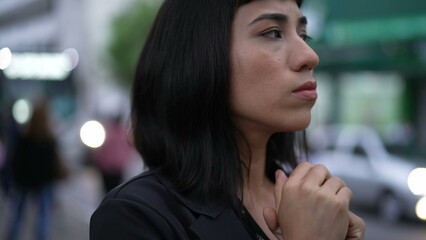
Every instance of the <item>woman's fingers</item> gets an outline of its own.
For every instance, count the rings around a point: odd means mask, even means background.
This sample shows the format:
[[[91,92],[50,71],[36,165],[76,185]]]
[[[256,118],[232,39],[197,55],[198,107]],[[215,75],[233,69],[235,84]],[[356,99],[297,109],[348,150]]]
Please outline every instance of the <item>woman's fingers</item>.
[[[276,212],[273,208],[267,207],[265,209],[264,207],[263,215],[266,223],[269,228],[272,232],[275,232],[279,226],[278,223]]]
[[[300,162],[294,170],[289,177],[290,178],[294,181],[301,181],[309,171],[314,165],[310,164],[312,163],[304,162]]]
[[[317,188],[322,186],[325,182],[327,180],[332,177],[332,176],[328,170],[324,165],[320,164],[316,165],[312,165],[311,163],[305,162],[301,162],[295,169],[291,175],[289,177],[289,182],[291,182],[290,186],[291,185],[297,185],[301,183],[302,183],[306,186],[309,186],[313,188]]]
[[[353,195],[352,190],[345,186],[341,188],[337,193],[337,195],[344,198],[349,200],[352,199]]]
[[[326,181],[323,185],[323,189],[330,192],[331,193],[333,193],[337,195],[340,190],[344,187],[346,187],[346,184],[338,177],[333,176],[326,180]]]
[[[274,189],[274,194],[276,206],[276,210],[277,209],[280,204],[282,193],[283,187],[286,182],[288,178],[282,170],[277,170],[275,173],[275,177],[276,181]]]
[[[271,232],[280,240],[284,240],[280,227],[278,221],[276,212],[273,208],[267,207],[268,208],[264,208],[263,215],[266,223]]]
[[[317,186],[319,187],[323,185],[326,181],[332,177],[332,176],[328,170],[324,165],[320,164],[316,165],[313,165],[306,174],[304,178],[303,179],[306,183],[307,184],[313,186]]]
[[[350,219],[349,226],[346,238],[345,240],[364,240],[365,230],[365,223],[361,218],[350,211],[349,212],[349,217]]]
[[[348,215],[349,209],[349,203],[352,196],[352,192],[340,178],[332,176],[326,167],[322,165],[313,165],[306,162],[299,164],[283,185],[282,189],[278,189],[278,186],[274,189],[277,205],[276,216],[270,216],[274,211],[265,209],[264,215],[268,225],[272,230],[278,225],[285,237],[291,239],[343,239],[347,236],[350,219]],[[354,226],[361,226],[358,220],[354,220]],[[362,227],[357,227],[357,232],[362,232]],[[281,182],[277,180],[277,186],[279,183],[281,188]],[[328,229],[334,229],[332,232]],[[275,223],[275,218],[278,223]],[[306,228],[307,224],[310,227]]]
[[[266,223],[269,228],[275,235],[278,239],[282,239],[282,235],[277,216],[276,210],[279,207],[281,201],[282,193],[283,188],[288,178],[282,170],[278,170],[275,172],[275,176],[276,182],[274,188],[274,194],[276,206],[276,209],[271,208],[271,207],[264,208],[263,215]]]

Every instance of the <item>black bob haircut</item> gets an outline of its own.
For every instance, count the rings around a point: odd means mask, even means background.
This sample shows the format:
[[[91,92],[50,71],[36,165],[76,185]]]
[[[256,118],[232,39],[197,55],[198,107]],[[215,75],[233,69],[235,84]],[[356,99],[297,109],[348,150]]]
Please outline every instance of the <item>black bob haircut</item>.
[[[230,45],[231,27],[234,15],[239,6],[246,4],[250,0],[165,0],[157,15],[138,62],[132,90],[132,123],[134,142],[136,147],[142,156],[146,166],[151,169],[160,168],[173,181],[180,192],[194,194],[201,198],[217,197],[226,201],[235,207],[238,200],[237,196],[242,190],[242,168],[246,167],[240,159],[236,138],[238,131],[231,122],[230,103]],[[286,133],[274,133],[268,142],[267,153],[266,174],[274,182],[274,172],[280,165],[285,164],[294,168],[297,164],[296,149],[298,141],[295,131]],[[304,132],[302,132],[300,148],[305,147]],[[302,0],[295,1],[300,8]]]

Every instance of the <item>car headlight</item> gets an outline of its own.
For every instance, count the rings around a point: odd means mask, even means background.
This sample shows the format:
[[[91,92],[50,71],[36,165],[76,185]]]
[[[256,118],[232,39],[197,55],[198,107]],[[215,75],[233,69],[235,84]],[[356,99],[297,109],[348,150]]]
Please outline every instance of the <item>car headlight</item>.
[[[416,207],[416,214],[419,219],[424,220],[426,221],[426,197],[423,197],[417,202]]]
[[[417,168],[410,172],[407,181],[409,188],[413,194],[418,195],[426,195],[426,168]]]

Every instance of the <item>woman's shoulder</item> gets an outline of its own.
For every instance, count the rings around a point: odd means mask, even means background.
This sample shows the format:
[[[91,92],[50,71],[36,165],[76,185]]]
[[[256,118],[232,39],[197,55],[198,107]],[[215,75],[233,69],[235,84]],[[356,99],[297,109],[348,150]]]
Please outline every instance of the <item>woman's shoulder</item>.
[[[90,240],[126,239],[130,240],[137,239],[233,239],[249,239],[250,236],[240,221],[232,208],[212,196],[212,198],[200,201],[196,194],[182,194],[177,191],[172,181],[157,171],[148,171],[133,178],[109,192],[92,216],[90,226]]]
[[[178,231],[183,237],[177,239],[185,239],[187,236],[184,230],[185,227],[178,217],[180,215],[188,221],[193,218],[190,213],[173,195],[171,190],[160,180],[155,171],[148,171],[135,177],[120,185],[108,193],[100,205],[93,214],[91,218],[90,229],[91,239],[144,239],[155,236],[162,239],[173,239]]]
[[[166,201],[172,202],[176,201],[172,194],[174,191],[173,186],[165,183],[164,177],[158,175],[158,172],[155,170],[149,170],[138,175],[132,178],[118,186],[109,192],[107,194],[103,200],[101,206],[106,203],[110,201],[115,201],[133,203],[137,205],[155,205],[152,207],[160,207],[158,206],[161,202]]]

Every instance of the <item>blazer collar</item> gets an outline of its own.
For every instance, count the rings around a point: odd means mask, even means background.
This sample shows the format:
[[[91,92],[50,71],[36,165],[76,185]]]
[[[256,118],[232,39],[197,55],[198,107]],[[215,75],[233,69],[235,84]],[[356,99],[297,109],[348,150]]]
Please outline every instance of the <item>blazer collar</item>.
[[[155,175],[160,182],[167,187],[167,188],[179,201],[194,212],[211,217],[211,218],[215,218],[228,206],[225,202],[213,197],[202,202],[197,194],[182,194],[177,191],[173,183],[165,176],[161,172],[161,168],[153,171]]]
[[[252,237],[240,220],[232,208],[223,201],[212,198],[205,201],[200,201],[200,199],[197,195],[193,194],[184,195],[178,192],[177,191],[173,183],[159,170],[154,170],[154,175],[182,204],[192,211],[200,215],[189,227],[192,231],[199,239],[212,240],[220,239],[223,240],[246,239],[252,239]]]

